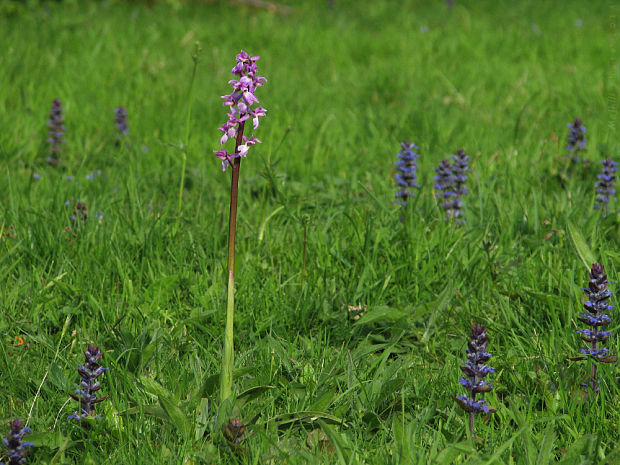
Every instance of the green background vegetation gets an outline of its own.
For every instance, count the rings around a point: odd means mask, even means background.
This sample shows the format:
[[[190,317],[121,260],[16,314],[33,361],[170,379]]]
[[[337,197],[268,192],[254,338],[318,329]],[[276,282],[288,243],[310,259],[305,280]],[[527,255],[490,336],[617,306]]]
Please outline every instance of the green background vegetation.
[[[336,1],[333,10],[324,2],[289,2],[290,12],[222,3],[192,4],[92,2],[4,3],[0,9],[0,233],[0,417],[4,432],[11,417],[28,418],[34,431],[30,464],[201,463],[546,464],[619,463],[620,375],[617,363],[600,368],[601,397],[585,398],[578,385],[587,377],[588,363],[567,361],[582,346],[575,332],[589,264],[600,260],[607,269],[616,309],[620,267],[618,202],[605,220],[593,209],[595,180],[603,157],[620,158],[618,139],[619,7],[612,2],[552,1],[546,2],[458,1],[450,12],[442,1]],[[262,141],[242,163],[237,244],[235,414],[249,426],[241,450],[231,451],[214,426],[225,304],[229,178],[214,156],[226,110],[221,105],[235,56],[242,48],[261,57],[258,70],[270,80],[256,95],[268,112],[256,134]],[[472,322],[489,328],[493,392],[485,396],[499,413],[477,421],[477,442],[466,438],[466,416],[450,398],[463,392],[458,379]],[[465,228],[446,223],[432,193],[433,167],[462,146],[472,158]],[[104,349],[103,393],[112,397],[98,408],[104,417],[87,432],[65,418],[77,407],[68,397],[80,381],[75,369],[90,342]],[[419,144],[421,193],[408,207],[401,223],[392,180],[395,158],[403,138]],[[59,171],[47,167],[47,119],[52,99],[60,97],[65,110],[66,142]],[[589,165],[570,165],[564,150],[568,123],[579,115],[587,127]],[[128,145],[116,144],[113,108],[127,107],[131,132]],[[202,45],[193,96],[188,95],[195,41]],[[87,222],[71,222],[72,206],[79,199],[89,206]],[[181,213],[177,208],[183,150],[188,157]],[[184,139],[188,103],[193,102],[189,141]],[[350,305],[367,308],[360,320],[351,318]],[[616,337],[607,344],[618,355]],[[610,329],[618,334],[617,312]]]

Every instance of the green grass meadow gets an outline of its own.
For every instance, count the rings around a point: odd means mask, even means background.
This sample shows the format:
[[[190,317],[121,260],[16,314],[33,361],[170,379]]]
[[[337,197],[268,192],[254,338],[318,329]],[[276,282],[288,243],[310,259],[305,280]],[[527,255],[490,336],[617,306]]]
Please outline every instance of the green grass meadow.
[[[612,1],[523,1],[457,0],[452,10],[441,0],[384,0],[287,1],[271,9],[226,2],[20,2],[4,0],[0,8],[0,437],[7,435],[9,420],[19,416],[32,428],[29,464],[471,464],[565,465],[620,464],[620,364],[600,364],[600,396],[582,392],[591,362],[568,361],[584,345],[576,333],[591,264],[600,260],[607,272],[615,312],[608,330],[620,334],[620,201],[611,201],[606,218],[594,208],[596,176],[605,157],[620,161],[620,4]],[[248,426],[241,444],[232,448],[222,434],[218,397],[226,302],[226,272],[230,171],[223,173],[215,155],[226,114],[220,96],[229,93],[230,71],[241,48],[261,57],[258,72],[269,80],[256,94],[268,112],[255,133],[261,141],[241,164],[237,239],[234,400],[232,414]],[[468,439],[467,416],[451,397],[466,393],[458,381],[472,323],[488,327],[494,390],[484,396],[498,413],[476,418],[476,440]],[[464,227],[447,222],[433,191],[433,168],[460,147],[471,157]],[[78,408],[69,397],[81,381],[76,369],[89,343],[104,350],[101,394],[109,396],[88,428],[66,418]],[[405,138],[419,145],[419,193],[403,211],[394,201],[395,158]],[[59,169],[48,166],[47,121],[54,98],[62,100],[67,130]],[[568,125],[578,116],[587,128],[588,163],[572,164],[565,149]],[[118,144],[113,109],[127,107],[130,137]],[[70,220],[77,201],[88,204],[88,220]],[[195,41],[202,47],[191,92]],[[617,336],[606,343],[614,355],[620,353]]]

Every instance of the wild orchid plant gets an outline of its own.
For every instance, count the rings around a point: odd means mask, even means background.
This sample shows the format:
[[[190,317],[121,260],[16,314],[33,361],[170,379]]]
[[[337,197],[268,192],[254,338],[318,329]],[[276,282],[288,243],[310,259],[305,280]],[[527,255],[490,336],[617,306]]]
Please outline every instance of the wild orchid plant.
[[[597,376],[597,362],[604,363],[612,363],[617,361],[618,357],[611,354],[609,347],[600,347],[599,345],[614,335],[609,331],[600,330],[602,327],[611,324],[611,317],[604,312],[613,312],[612,306],[609,301],[612,295],[608,288],[609,282],[603,265],[595,262],[590,270],[588,287],[583,289],[588,299],[582,304],[587,311],[579,314],[578,319],[592,328],[581,329],[577,331],[583,341],[590,343],[591,347],[582,347],[579,352],[583,355],[569,358],[577,361],[589,358],[593,361],[589,380],[585,380],[595,392],[599,391]]]
[[[6,465],[22,465],[26,463],[26,459],[25,457],[28,451],[28,448],[34,445],[32,442],[24,441],[24,437],[29,433],[31,433],[31,429],[25,425],[20,419],[16,419],[10,422],[10,433],[2,440],[8,449],[8,461]],[[0,465],[5,465],[4,462],[0,462]]]
[[[496,409],[487,405],[485,399],[476,399],[477,394],[492,391],[493,385],[483,379],[490,373],[494,373],[494,369],[486,364],[492,355],[487,352],[488,343],[486,327],[475,323],[469,336],[468,348],[466,351],[467,361],[460,367],[466,377],[461,377],[459,381],[462,386],[468,391],[468,395],[462,395],[454,398],[463,409],[469,413],[469,427],[470,437],[473,437],[474,431],[474,418],[476,414],[495,412]]]
[[[243,50],[236,57],[236,64],[230,73],[238,78],[229,81],[233,92],[223,97],[223,105],[230,108],[227,122],[218,128],[223,134],[220,140],[220,145],[224,146],[228,140],[235,140],[234,152],[230,153],[224,148],[214,151],[215,155],[222,161],[223,172],[230,166],[232,170],[229,223],[228,246],[228,286],[227,307],[222,368],[220,383],[220,401],[226,401],[232,394],[232,375],[234,363],[233,329],[234,317],[234,275],[236,222],[239,174],[241,158],[246,157],[251,147],[260,142],[253,134],[249,137],[244,136],[245,124],[251,117],[254,131],[259,127],[259,118],[265,116],[267,110],[261,106],[251,107],[259,102],[255,95],[257,88],[263,86],[266,81],[264,77],[257,75],[257,62],[260,56],[251,56]]]

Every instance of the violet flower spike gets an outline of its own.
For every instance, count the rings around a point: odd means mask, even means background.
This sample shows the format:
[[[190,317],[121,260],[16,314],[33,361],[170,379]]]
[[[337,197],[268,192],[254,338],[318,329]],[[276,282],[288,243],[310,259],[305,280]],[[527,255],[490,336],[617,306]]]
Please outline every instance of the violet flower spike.
[[[618,163],[609,158],[601,162],[603,168],[601,174],[597,175],[598,180],[596,183],[596,202],[594,206],[595,209],[601,209],[603,216],[606,216],[607,211],[610,198],[616,194],[615,185],[616,177],[616,173],[618,169]]]
[[[610,348],[598,346],[614,335],[610,331],[602,330],[602,327],[611,323],[611,317],[604,312],[614,312],[609,300],[612,295],[608,288],[608,282],[603,264],[595,263],[590,270],[588,287],[583,289],[588,299],[582,304],[587,311],[578,315],[578,319],[592,328],[581,329],[577,331],[583,341],[590,343],[590,347],[582,347],[579,351],[583,356],[570,357],[571,360],[585,360],[589,357],[593,362],[610,363],[617,362],[618,357],[611,354]],[[593,363],[589,383],[595,392],[599,392],[599,384],[597,378],[597,365]]]
[[[438,174],[433,178],[435,182],[434,188],[438,191],[436,195],[441,202],[448,218],[451,216],[450,213],[453,203],[452,199],[456,195],[454,191],[454,179],[452,173],[452,167],[448,159],[445,159],[440,162],[439,167],[433,170]]]
[[[574,154],[571,158],[573,162],[580,162],[581,160],[577,153],[587,151],[587,139],[585,136],[586,129],[580,118],[576,118],[572,124],[567,124],[570,130],[567,139],[568,145],[567,143],[566,149],[570,152]]]
[[[129,135],[129,128],[127,120],[127,110],[122,105],[114,110],[115,116],[115,123],[119,131],[119,133],[117,137],[121,138],[125,137]]]
[[[19,419],[16,419],[10,422],[10,433],[2,440],[8,449],[8,461],[6,465],[22,465],[26,463],[26,459],[25,457],[28,451],[28,448],[34,445],[32,442],[24,441],[24,438],[27,434],[32,432],[29,427],[25,427],[23,422]],[[0,462],[0,465],[4,465],[4,462]]]
[[[81,420],[91,416],[98,418],[95,413],[94,405],[107,399],[110,396],[97,397],[97,393],[101,388],[100,383],[96,380],[109,368],[104,368],[99,365],[99,361],[103,355],[98,346],[90,345],[85,353],[85,364],[79,366],[77,370],[81,378],[81,387],[74,392],[69,394],[72,398],[80,403],[80,411],[72,414],[67,418]]]
[[[418,184],[416,175],[418,166],[417,162],[419,155],[414,151],[418,150],[418,146],[406,140],[401,143],[401,150],[397,155],[397,163],[396,168],[398,173],[394,176],[397,186],[401,189],[394,194],[399,204],[405,207],[409,197],[413,197],[417,194],[410,189],[415,188],[419,189],[420,185]]]
[[[60,145],[64,144],[64,139],[66,128],[64,124],[63,113],[61,102],[59,99],[55,99],[52,103],[50,114],[50,118],[48,122],[48,137],[47,142],[48,142],[51,154],[46,160],[52,167],[57,167],[60,161],[59,156],[61,149]]]
[[[459,383],[468,391],[468,395],[462,395],[454,398],[457,403],[466,411],[469,413],[469,425],[470,437],[473,437],[474,423],[474,418],[475,414],[495,412],[496,409],[487,405],[485,399],[476,399],[476,395],[492,391],[493,385],[483,379],[490,373],[495,373],[494,369],[486,364],[492,355],[486,351],[488,346],[487,331],[482,325],[474,324],[469,336],[468,349],[466,350],[467,362],[461,365],[461,369],[466,376],[459,379]]]
[[[449,214],[454,218],[460,221],[465,221],[461,218],[464,213],[464,207],[462,197],[469,192],[468,191],[465,185],[467,178],[466,172],[470,170],[468,163],[471,159],[467,155],[463,149],[458,149],[456,154],[451,157],[453,161],[452,168],[452,177],[454,185],[454,197]]]
[[[257,75],[257,67],[256,62],[261,58],[257,56],[251,56],[242,50],[236,57],[237,64],[233,68],[231,73],[239,78],[228,81],[232,88],[232,93],[222,96],[224,106],[230,107],[230,111],[227,113],[228,121],[218,128],[223,134],[220,139],[221,147],[230,139],[236,139],[235,151],[231,154],[224,148],[214,151],[215,155],[222,161],[222,169],[224,172],[234,159],[247,156],[249,148],[260,141],[253,136],[239,140],[239,134],[243,134],[244,123],[251,118],[253,129],[258,129],[260,118],[266,116],[266,109],[261,106],[252,108],[253,104],[260,103],[255,94],[257,88],[263,86],[267,80],[263,77]]]

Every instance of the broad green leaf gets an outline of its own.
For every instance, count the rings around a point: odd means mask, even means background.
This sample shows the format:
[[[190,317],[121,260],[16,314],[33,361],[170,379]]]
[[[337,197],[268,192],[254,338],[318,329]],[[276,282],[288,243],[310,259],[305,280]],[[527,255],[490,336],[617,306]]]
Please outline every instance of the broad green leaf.
[[[144,298],[146,302],[165,302],[170,299],[175,291],[177,291],[180,279],[177,275],[173,275],[169,276],[165,276],[152,282],[144,293]]]
[[[529,424],[525,424],[506,441],[498,447],[495,448],[494,452],[483,465],[490,465],[503,454],[503,452],[511,446],[515,439],[521,435],[525,430],[529,429],[530,425]]]
[[[586,465],[596,463],[592,460],[596,457],[596,451],[598,440],[597,435],[585,435],[576,440],[574,444],[570,447],[565,455],[558,465]]]
[[[187,417],[178,406],[165,396],[161,395],[159,398],[159,402],[171,423],[173,423],[185,438],[188,438],[190,433],[191,427],[190,423]]]
[[[141,385],[145,392],[152,395],[156,397],[165,396],[170,398],[174,398],[174,395],[157,381],[153,379],[146,376],[140,376],[139,379]]]
[[[310,408],[314,411],[319,411],[326,410],[333,403],[336,392],[332,390],[325,392],[321,395],[311,404]]]
[[[324,422],[319,420],[319,425],[333,446],[338,458],[338,462],[344,465],[347,465],[353,463],[358,463],[355,460],[355,448],[344,434],[337,431]]]
[[[539,451],[536,462],[536,465],[545,465],[552,462],[553,456],[553,448],[556,437],[555,435],[553,423],[550,423],[546,431],[542,441],[539,447]]]
[[[219,385],[220,373],[216,373],[206,377],[203,382],[200,390],[196,391],[196,396],[203,397],[213,397]],[[254,373],[259,369],[255,366],[251,366],[234,370],[233,375],[233,379],[236,379],[249,373]]]
[[[264,393],[272,389],[276,389],[276,386],[270,385],[263,385],[259,386],[255,386],[246,390],[238,395],[235,403],[236,407],[240,408],[242,406],[255,399]]]
[[[407,317],[408,313],[403,310],[399,309],[382,306],[370,310],[361,317],[356,323],[358,325],[363,325],[373,323],[377,321],[386,322],[390,322],[398,320]]]
[[[587,244],[583,236],[577,228],[570,222],[568,222],[567,225],[568,234],[572,244],[579,257],[589,271],[592,265],[593,264],[599,262]]]
[[[267,421],[275,421],[280,426],[290,424],[298,421],[304,423],[313,423],[319,420],[327,421],[338,424],[344,424],[344,420],[334,415],[329,414],[329,413],[313,411],[300,411],[296,412],[281,414],[274,416]]]
[[[61,392],[68,392],[73,390],[71,384],[67,379],[64,373],[58,366],[55,362],[52,362],[49,369],[49,374],[48,378],[49,382]],[[79,377],[76,373],[76,376],[79,382]]]
[[[455,459],[463,454],[471,454],[476,452],[474,448],[472,447],[471,442],[468,440],[462,442],[450,445],[439,453],[432,463],[438,465],[452,465]]]
[[[199,403],[198,407],[196,409],[196,426],[194,434],[194,440],[196,441],[200,440],[203,436],[209,425],[210,415],[210,403],[208,398],[202,398]]]
[[[47,447],[51,449],[55,449],[59,448],[64,444],[72,445],[72,442],[69,444],[70,441],[59,432],[57,430],[52,432],[35,432],[27,435],[27,441],[33,442],[36,447]]]

